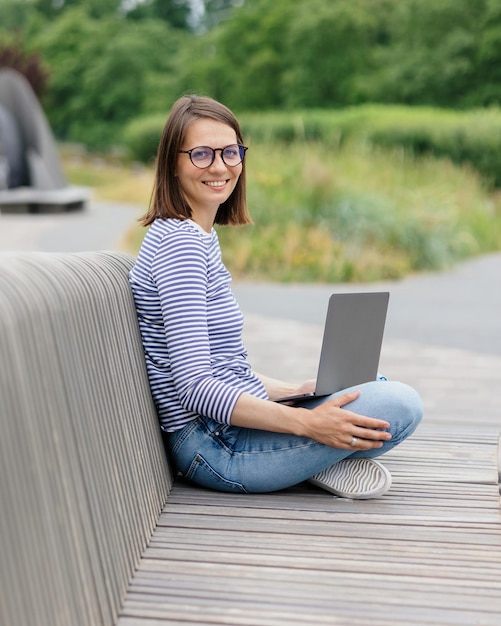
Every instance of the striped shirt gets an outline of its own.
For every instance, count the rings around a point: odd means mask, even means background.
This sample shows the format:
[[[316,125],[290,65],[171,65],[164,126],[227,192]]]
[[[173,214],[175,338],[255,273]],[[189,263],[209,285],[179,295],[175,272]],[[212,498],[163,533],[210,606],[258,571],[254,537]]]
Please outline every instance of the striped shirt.
[[[243,391],[264,399],[268,397],[263,384],[250,368],[242,338],[243,316],[231,290],[231,276],[223,264],[216,230],[208,233],[191,220],[157,219],[150,226],[129,277],[134,297],[143,344],[150,385],[162,428],[166,431],[175,431],[200,415],[228,424],[236,402]]]

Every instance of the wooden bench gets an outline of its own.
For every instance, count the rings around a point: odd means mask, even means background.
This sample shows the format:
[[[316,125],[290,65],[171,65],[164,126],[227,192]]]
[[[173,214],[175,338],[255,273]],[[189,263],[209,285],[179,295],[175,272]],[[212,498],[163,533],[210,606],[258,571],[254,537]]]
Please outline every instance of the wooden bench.
[[[499,505],[498,432],[473,433],[421,428],[416,435],[389,455],[386,462],[395,476],[391,492],[377,501],[343,501],[307,485],[270,495],[240,496],[209,492],[173,480],[150,395],[134,308],[127,277],[133,258],[118,252],[73,254],[0,254],[0,382],[1,562],[0,621],[4,626],[154,626],[162,624],[335,624],[388,626],[392,624],[501,624],[501,515]]]

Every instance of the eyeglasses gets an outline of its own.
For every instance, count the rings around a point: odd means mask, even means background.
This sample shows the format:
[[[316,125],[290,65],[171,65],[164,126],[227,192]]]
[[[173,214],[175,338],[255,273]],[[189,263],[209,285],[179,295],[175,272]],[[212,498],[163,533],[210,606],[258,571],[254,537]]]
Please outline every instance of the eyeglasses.
[[[216,151],[220,151],[222,160],[227,166],[234,167],[240,164],[244,160],[245,154],[248,148],[239,144],[233,144],[225,147],[216,149],[206,146],[201,146],[193,148],[189,150],[179,150],[180,153],[188,154],[193,165],[202,169],[210,167],[214,163]]]

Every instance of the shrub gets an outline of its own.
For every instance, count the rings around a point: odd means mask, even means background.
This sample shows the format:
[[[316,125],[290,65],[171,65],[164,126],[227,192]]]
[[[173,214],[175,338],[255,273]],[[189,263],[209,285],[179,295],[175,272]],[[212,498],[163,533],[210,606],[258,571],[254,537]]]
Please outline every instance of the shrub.
[[[415,154],[431,154],[448,158],[455,163],[462,164],[469,163],[494,186],[501,186],[501,110],[494,108],[462,112],[428,109],[391,107],[387,109],[373,108],[373,114],[366,122],[365,128],[361,131],[371,143],[387,147],[401,146],[410,150]]]
[[[122,135],[123,142],[128,150],[132,158],[144,163],[149,163],[155,160],[159,142],[166,119],[166,114],[156,114],[138,118],[129,123],[125,128]]]
[[[42,63],[40,57],[37,53],[27,53],[24,48],[24,45],[21,39],[17,38],[13,43],[7,44],[0,47],[0,68],[10,68],[15,70],[21,74],[27,79],[39,99],[46,91],[48,75],[47,71],[42,67]]]
[[[239,115],[246,142],[278,142],[287,144],[316,141],[321,142],[335,150],[350,139],[390,148],[401,147],[416,155],[428,154],[448,158],[455,163],[472,165],[492,186],[501,186],[501,110],[496,108],[462,112],[428,108],[366,105],[337,111],[314,110],[291,112],[246,113]],[[148,162],[155,153],[165,120],[165,116],[154,115],[135,120],[128,125],[124,133],[124,141],[134,158],[144,162]]]
[[[286,142],[318,140],[335,147],[351,139],[391,148],[402,147],[416,155],[427,154],[448,158],[459,164],[469,164],[479,171],[493,186],[501,186],[501,110],[494,108],[462,112],[420,107],[365,105],[337,111],[324,111],[314,110],[290,113],[277,112],[261,114],[249,113],[241,116],[244,131],[249,140],[264,141],[281,141]]]

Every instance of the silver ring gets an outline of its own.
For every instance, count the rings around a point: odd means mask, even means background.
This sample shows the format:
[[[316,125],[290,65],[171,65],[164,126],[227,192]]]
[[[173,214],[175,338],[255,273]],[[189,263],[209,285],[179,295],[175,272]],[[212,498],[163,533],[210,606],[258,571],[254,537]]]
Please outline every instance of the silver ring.
[[[357,438],[353,436],[351,440],[350,445],[353,447],[357,445],[358,441],[358,439]]]

